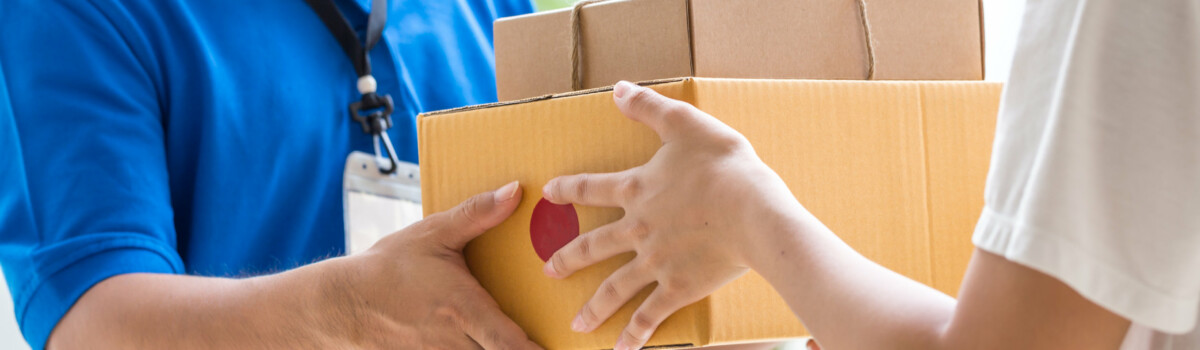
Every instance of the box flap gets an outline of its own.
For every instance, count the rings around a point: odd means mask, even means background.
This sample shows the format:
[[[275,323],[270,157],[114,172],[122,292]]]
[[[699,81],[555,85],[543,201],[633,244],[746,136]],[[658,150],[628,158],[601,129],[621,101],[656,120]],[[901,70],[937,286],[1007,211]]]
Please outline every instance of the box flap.
[[[590,88],[612,85],[621,80],[638,81],[691,75],[691,52],[688,28],[687,0],[615,0],[588,5],[581,10],[583,87]],[[542,95],[548,92],[572,91],[570,58],[572,47],[570,17],[570,8],[556,11],[500,19],[494,23],[498,98],[502,101],[519,99]]]
[[[856,1],[800,1],[754,0],[733,1],[721,0],[692,0],[692,24],[696,75],[704,77],[839,79],[864,79],[866,54]]]
[[[704,77],[837,79],[866,79],[866,49],[857,1],[691,0],[695,74]],[[942,0],[896,1],[866,0],[867,15],[876,57],[875,80],[957,80],[982,79],[982,31],[979,0]]]

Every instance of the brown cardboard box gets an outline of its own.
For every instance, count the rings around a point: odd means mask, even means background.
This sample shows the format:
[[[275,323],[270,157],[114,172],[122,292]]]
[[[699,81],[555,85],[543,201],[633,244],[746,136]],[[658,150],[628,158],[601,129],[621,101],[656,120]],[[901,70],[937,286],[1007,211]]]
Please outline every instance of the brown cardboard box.
[[[973,248],[969,238],[979,214],[1000,91],[1000,84],[979,82],[896,82],[716,79],[690,78],[652,84],[652,88],[669,97],[684,100],[713,115],[745,134],[763,160],[785,180],[796,197],[845,241],[870,259],[954,296]],[[549,349],[610,349],[650,286],[593,333],[575,333],[568,328],[573,317],[607,276],[633,256],[625,253],[579,272],[562,281],[545,277],[531,241],[530,224],[543,185],[553,177],[574,173],[619,171],[646,163],[661,144],[651,130],[624,117],[614,106],[610,90],[602,89],[531,100],[464,108],[421,115],[418,120],[423,201],[425,214],[446,210],[470,196],[518,179],[524,187],[522,202],[509,219],[467,245],[466,260],[472,272],[504,310],[536,342]],[[752,272],[705,299],[679,311],[663,323],[648,346],[695,346],[804,336],[803,328],[784,302],[760,276]],[[581,233],[621,218],[621,209],[576,206]]]
[[[868,53],[858,0],[614,0],[584,6],[580,14],[580,73],[582,88],[609,86],[620,80],[640,81],[687,76],[734,78],[827,79],[867,79]],[[864,0],[875,61],[875,80],[980,80],[983,76],[983,30],[980,0]],[[498,97],[504,101],[572,91],[572,51],[571,8],[554,11],[500,19],[494,25]]]

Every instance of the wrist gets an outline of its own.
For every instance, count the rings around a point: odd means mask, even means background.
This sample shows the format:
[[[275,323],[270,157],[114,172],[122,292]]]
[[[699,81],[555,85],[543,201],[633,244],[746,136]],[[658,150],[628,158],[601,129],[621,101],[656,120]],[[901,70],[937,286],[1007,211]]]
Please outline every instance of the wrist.
[[[816,255],[813,250],[822,245],[831,237],[837,238],[828,228],[794,199],[787,192],[788,201],[778,201],[773,205],[767,205],[747,226],[747,234],[742,245],[742,258],[747,266],[765,276],[779,272],[790,275],[797,273],[798,268],[807,265],[807,260]]]
[[[351,257],[338,257],[311,264],[285,272],[253,279],[264,292],[260,293],[259,305],[273,305],[273,308],[260,308],[269,310],[279,317],[275,320],[267,323],[291,330],[281,335],[294,338],[288,343],[311,345],[311,348],[354,348],[357,315],[361,314],[361,309],[356,303],[361,299],[353,296],[352,279],[358,271],[355,267],[359,259]]]
[[[753,172],[748,177],[755,180],[748,182],[751,187],[738,190],[747,194],[741,197],[749,200],[743,203],[733,203],[732,208],[739,208],[741,212],[734,212],[741,219],[738,227],[743,234],[737,247],[738,254],[745,265],[755,270],[760,270],[771,266],[777,258],[795,252],[798,248],[799,240],[796,236],[809,225],[806,221],[817,221],[797,200],[780,177],[763,164],[762,171]]]
[[[313,296],[313,311],[307,316],[317,328],[323,342],[338,348],[355,348],[363,337],[362,331],[364,327],[361,323],[368,311],[364,298],[356,287],[367,273],[365,267],[369,266],[363,253],[358,255],[333,258],[309,266],[314,267],[315,283],[318,287]]]

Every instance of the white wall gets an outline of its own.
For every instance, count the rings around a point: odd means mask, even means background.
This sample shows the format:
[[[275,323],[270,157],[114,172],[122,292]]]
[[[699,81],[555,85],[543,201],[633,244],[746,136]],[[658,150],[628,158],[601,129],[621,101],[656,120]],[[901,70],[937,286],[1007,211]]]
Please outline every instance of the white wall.
[[[984,0],[986,41],[986,72],[987,80],[998,81],[1003,81],[1007,79],[1018,28],[1024,5],[1024,0]],[[27,349],[16,326],[15,318],[12,313],[13,308],[7,285],[0,283],[0,348],[16,350]]]
[[[1008,77],[1020,23],[1024,8],[1025,0],[984,0],[985,48],[986,79],[993,81],[1006,81]]]
[[[30,348],[24,343],[23,338],[18,330],[15,318],[13,314],[13,307],[8,288],[6,283],[0,283],[0,349],[23,350]]]

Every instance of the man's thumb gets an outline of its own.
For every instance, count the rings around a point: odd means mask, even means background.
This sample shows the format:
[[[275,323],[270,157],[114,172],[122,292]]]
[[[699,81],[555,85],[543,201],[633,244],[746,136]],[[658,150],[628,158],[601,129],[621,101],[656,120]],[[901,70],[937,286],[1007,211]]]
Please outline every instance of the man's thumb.
[[[510,216],[515,209],[520,200],[521,190],[519,183],[514,181],[494,191],[480,193],[468,199],[449,211],[445,213],[448,222],[444,222],[445,238],[444,244],[449,248],[457,250],[461,249],[470,241],[489,229],[497,225]]]

